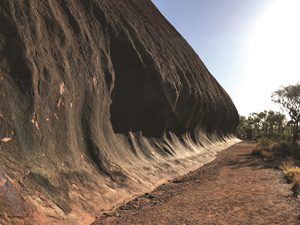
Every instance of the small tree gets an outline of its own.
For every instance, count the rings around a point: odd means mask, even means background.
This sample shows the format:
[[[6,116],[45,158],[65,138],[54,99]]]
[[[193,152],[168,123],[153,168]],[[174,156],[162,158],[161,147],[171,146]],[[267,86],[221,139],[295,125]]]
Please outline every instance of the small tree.
[[[295,144],[298,138],[299,131],[300,115],[300,82],[295,85],[283,86],[272,94],[272,101],[281,105],[281,106],[289,115],[291,119],[291,123],[293,127],[293,141]]]
[[[239,125],[237,129],[237,135],[239,138],[246,139],[244,138],[248,139],[252,139],[254,134],[254,131],[250,124],[248,119],[246,117],[242,116],[240,116]]]

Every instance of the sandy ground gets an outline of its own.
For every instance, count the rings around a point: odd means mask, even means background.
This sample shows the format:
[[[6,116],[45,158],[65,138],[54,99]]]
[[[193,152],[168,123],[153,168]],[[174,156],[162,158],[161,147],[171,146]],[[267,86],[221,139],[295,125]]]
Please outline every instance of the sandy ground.
[[[258,158],[252,157],[251,153],[255,145],[252,143],[243,142],[235,145],[221,152],[214,161],[204,166],[199,169],[159,187],[153,192],[139,197],[124,205],[114,211],[106,212],[99,216],[94,224],[183,224],[188,225],[199,224],[300,224],[300,207],[299,200],[291,196],[291,192],[288,185],[284,182],[281,172],[275,169],[270,165]]]

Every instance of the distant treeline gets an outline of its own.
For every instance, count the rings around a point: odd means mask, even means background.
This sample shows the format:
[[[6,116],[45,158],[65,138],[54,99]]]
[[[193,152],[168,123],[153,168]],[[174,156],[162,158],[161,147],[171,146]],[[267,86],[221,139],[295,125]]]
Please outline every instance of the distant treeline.
[[[251,113],[248,117],[240,116],[240,122],[237,130],[237,134],[239,138],[255,139],[264,138],[269,138],[279,140],[284,140],[291,141],[295,143],[299,137],[300,129],[300,82],[295,85],[291,85],[282,87],[277,91],[272,94],[272,101],[280,105],[287,113],[288,117],[283,113],[271,111],[272,110],[255,113]]]
[[[293,128],[291,123],[289,123],[285,115],[281,112],[267,111],[256,113],[251,113],[248,117],[240,116],[240,123],[237,131],[239,138],[256,139],[264,137],[280,139],[288,139],[292,137]]]

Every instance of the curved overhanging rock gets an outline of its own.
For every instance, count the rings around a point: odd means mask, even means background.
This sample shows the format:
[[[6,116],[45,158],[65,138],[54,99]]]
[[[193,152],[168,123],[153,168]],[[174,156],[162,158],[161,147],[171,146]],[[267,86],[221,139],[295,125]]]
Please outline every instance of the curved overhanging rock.
[[[0,222],[23,223],[27,219],[41,223],[68,221],[74,223],[81,217],[81,223],[90,223],[98,211],[106,209],[144,191],[149,190],[171,178],[177,176],[212,160],[217,152],[226,147],[219,142],[227,140],[224,145],[229,146],[233,141],[228,139],[235,130],[238,122],[238,113],[230,98],[209,72],[197,55],[183,38],[166,20],[149,0],[81,0],[67,1],[34,0],[30,1],[4,0],[0,2],[0,190]],[[10,203],[19,202],[15,205]]]

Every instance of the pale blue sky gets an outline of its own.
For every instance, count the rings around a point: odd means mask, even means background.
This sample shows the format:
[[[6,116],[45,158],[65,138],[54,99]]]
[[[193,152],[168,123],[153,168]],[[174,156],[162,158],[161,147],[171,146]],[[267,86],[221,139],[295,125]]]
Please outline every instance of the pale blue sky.
[[[254,111],[258,111],[271,108],[276,110],[270,100],[271,92],[277,90],[280,85],[296,82],[300,74],[296,75],[300,70],[295,71],[296,65],[289,65],[290,60],[283,67],[287,66],[291,69],[293,74],[288,78],[282,73],[274,73],[275,69],[271,70],[268,68],[277,66],[272,64],[282,60],[276,57],[272,54],[283,53],[290,54],[292,52],[287,52],[284,46],[290,35],[294,35],[295,29],[297,37],[300,26],[300,16],[296,16],[300,13],[300,0],[152,0],[162,13],[190,44],[198,54],[208,68],[233,99],[240,113],[244,115]],[[294,27],[299,25],[299,28],[293,28],[287,31],[287,37],[282,37],[278,33],[286,27],[286,23],[290,23],[292,19]],[[271,52],[279,46],[282,46],[281,52]],[[269,80],[273,84],[266,87],[265,83]],[[276,82],[271,81],[273,76],[276,76]],[[279,36],[281,37],[274,40],[273,36]],[[270,29],[278,25],[278,28]],[[295,54],[289,57],[296,57]],[[280,71],[281,67],[275,70]],[[299,18],[299,22],[294,21]],[[291,46],[290,51],[294,51]],[[262,83],[257,86],[257,82]],[[272,39],[269,43],[268,38]]]

